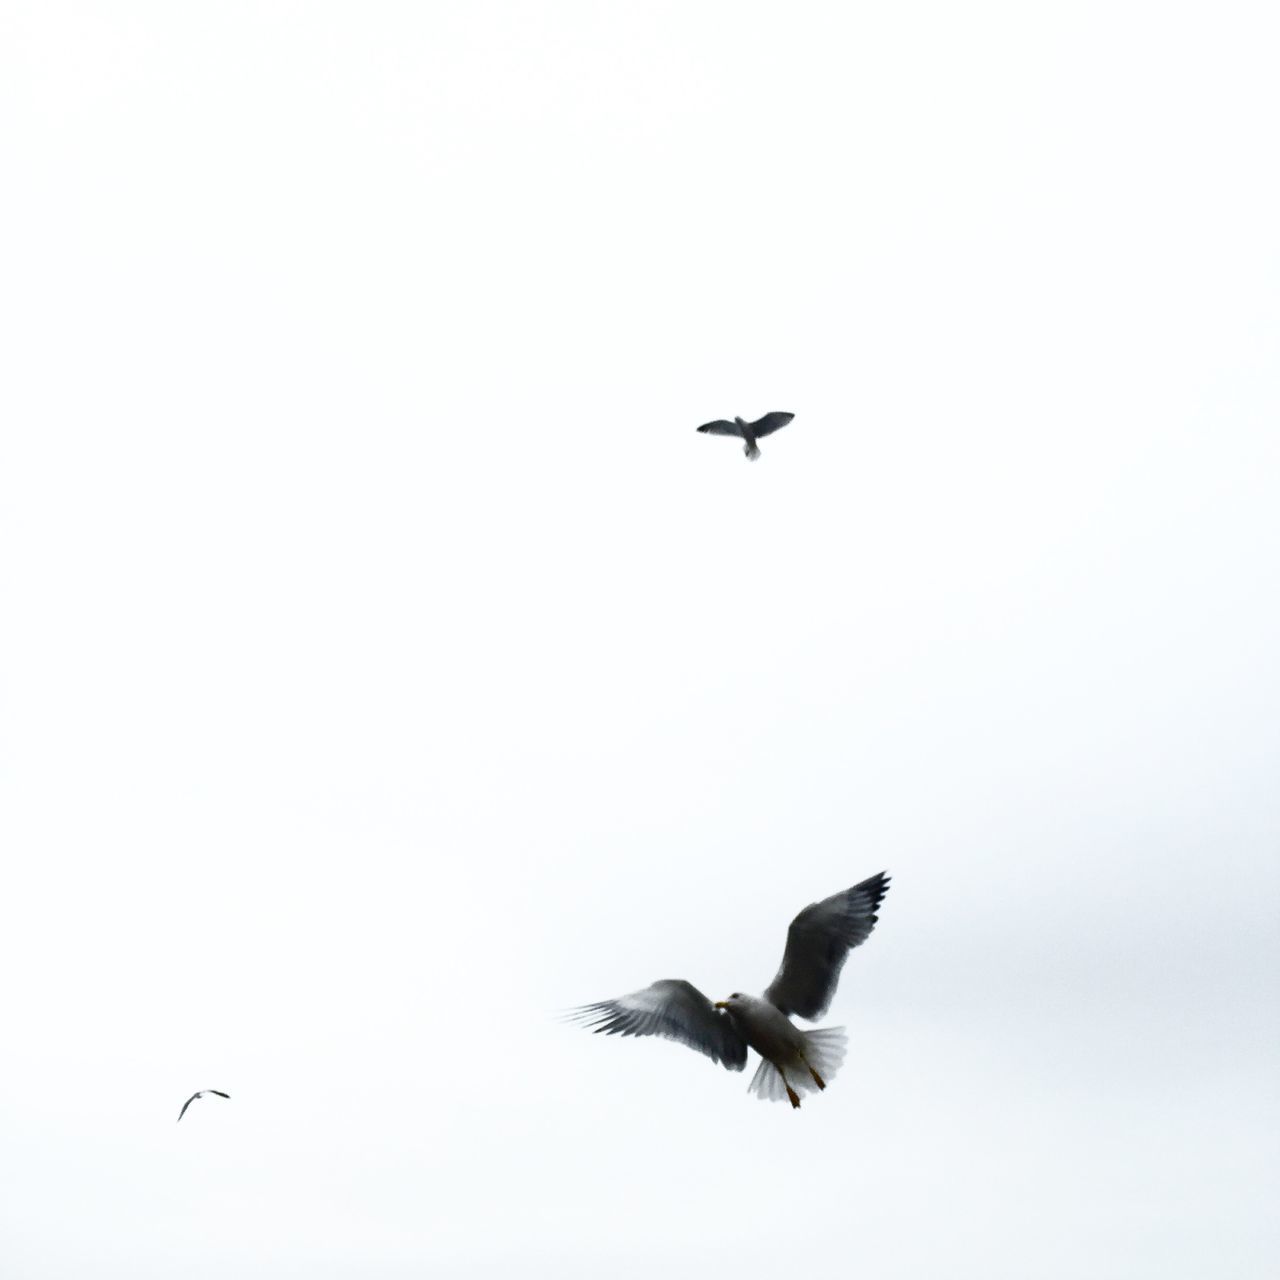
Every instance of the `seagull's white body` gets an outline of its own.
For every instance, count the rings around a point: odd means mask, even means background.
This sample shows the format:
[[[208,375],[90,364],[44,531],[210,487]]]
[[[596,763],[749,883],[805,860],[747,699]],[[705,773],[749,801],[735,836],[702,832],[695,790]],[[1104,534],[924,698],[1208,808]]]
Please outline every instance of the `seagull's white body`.
[[[751,1091],[763,1097],[780,1099],[784,1094],[796,1109],[801,1095],[814,1089],[823,1090],[836,1073],[843,1060],[846,1040],[843,1028],[827,1028],[811,1032],[803,1031],[768,1000],[760,997],[736,993],[714,1006],[724,1009],[730,1022],[746,1044],[760,1055],[762,1061],[750,1086]]]
[[[784,1014],[762,997],[740,994],[736,994],[717,1004],[725,1009],[730,1021],[748,1045],[763,1057],[776,1061],[800,1061],[803,1057],[804,1045],[803,1032]]]

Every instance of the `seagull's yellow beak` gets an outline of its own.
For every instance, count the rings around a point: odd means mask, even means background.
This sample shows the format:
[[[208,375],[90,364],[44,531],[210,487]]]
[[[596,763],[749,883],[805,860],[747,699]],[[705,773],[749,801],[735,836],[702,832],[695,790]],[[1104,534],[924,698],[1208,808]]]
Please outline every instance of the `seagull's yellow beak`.
[[[728,1008],[728,1001],[720,1001],[714,1002],[713,1007],[717,1009],[724,1009]]]

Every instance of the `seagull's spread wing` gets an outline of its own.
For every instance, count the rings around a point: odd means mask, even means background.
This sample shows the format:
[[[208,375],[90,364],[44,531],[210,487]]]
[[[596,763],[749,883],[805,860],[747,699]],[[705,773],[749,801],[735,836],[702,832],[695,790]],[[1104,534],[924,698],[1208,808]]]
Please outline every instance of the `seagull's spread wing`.
[[[594,1031],[627,1036],[654,1035],[678,1041],[702,1053],[731,1070],[742,1070],[746,1064],[747,1046],[726,1015],[715,1009],[707,997],[686,980],[659,980],[648,987],[617,999],[588,1005],[574,1011],[568,1016]]]
[[[791,922],[781,968],[763,995],[782,1012],[812,1020],[823,1016],[832,999],[848,952],[866,940],[876,924],[878,907],[888,887],[889,877],[883,872],[805,909]]]
[[[756,438],[761,438],[774,432],[791,422],[795,415],[787,412],[772,412],[765,415],[754,423],[749,424],[750,429]]]
[[[229,1094],[219,1090],[212,1089],[207,1091],[208,1092],[225,1099],[231,1098]]]
[[[741,432],[736,423],[728,420],[717,420],[702,425],[697,428],[698,432],[728,436],[740,436]]]
[[[192,1102],[201,1096],[200,1092],[197,1092],[187,1099],[184,1103],[179,1113],[178,1122],[182,1119],[185,1112]]]

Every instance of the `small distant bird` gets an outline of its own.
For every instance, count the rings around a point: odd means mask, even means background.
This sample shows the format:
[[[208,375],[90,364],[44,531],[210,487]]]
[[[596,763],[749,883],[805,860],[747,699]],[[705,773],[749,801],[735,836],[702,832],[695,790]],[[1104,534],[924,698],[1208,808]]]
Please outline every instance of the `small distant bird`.
[[[796,415],[786,412],[770,412],[751,424],[738,417],[733,420],[716,420],[697,427],[698,432],[718,435],[739,437],[745,440],[744,452],[747,459],[754,460],[761,455],[756,442],[788,424]]]
[[[192,1102],[209,1094],[212,1094],[225,1099],[229,1099],[230,1095],[222,1091],[214,1089],[200,1090],[193,1094],[182,1106],[178,1119],[179,1123]]]
[[[762,997],[736,993],[714,1004],[686,980],[666,979],[618,999],[590,1004],[574,1010],[567,1016],[597,1033],[658,1036],[682,1042],[735,1072],[746,1067],[748,1046],[762,1057],[748,1090],[769,1101],[786,1098],[798,1109],[802,1094],[824,1089],[843,1061],[847,1042],[843,1027],[803,1031],[789,1020],[792,1014],[814,1021],[828,1009],[849,951],[866,940],[877,922],[877,910],[890,882],[886,873],[881,873],[802,910],[790,924],[781,967]]]

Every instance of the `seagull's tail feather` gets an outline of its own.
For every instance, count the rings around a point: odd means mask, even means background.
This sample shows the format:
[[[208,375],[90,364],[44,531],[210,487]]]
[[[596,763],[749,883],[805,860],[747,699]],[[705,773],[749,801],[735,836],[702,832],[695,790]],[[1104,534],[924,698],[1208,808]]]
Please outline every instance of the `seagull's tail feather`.
[[[747,458],[752,461],[756,460],[760,455],[760,451],[754,439],[748,439],[744,446],[744,453]]]
[[[762,1059],[749,1085],[749,1091],[764,1100],[776,1101],[789,1100],[793,1108],[799,1108],[801,1096],[826,1088],[827,1083],[834,1078],[844,1059],[847,1046],[847,1037],[843,1028],[833,1027],[804,1032],[803,1060],[780,1067],[768,1059]]]
[[[811,1078],[815,1072],[821,1082],[816,1086],[822,1088],[833,1079],[843,1062],[847,1049],[847,1035],[843,1027],[830,1027],[804,1032],[805,1058]]]
[[[762,1058],[758,1067],[749,1085],[749,1092],[753,1093],[763,1100],[778,1101],[785,1099],[791,1100],[793,1108],[799,1107],[799,1092],[805,1091],[798,1077],[793,1078],[796,1088],[792,1088],[792,1081],[771,1061]],[[815,1087],[810,1082],[809,1089]]]

